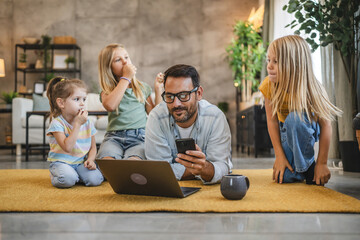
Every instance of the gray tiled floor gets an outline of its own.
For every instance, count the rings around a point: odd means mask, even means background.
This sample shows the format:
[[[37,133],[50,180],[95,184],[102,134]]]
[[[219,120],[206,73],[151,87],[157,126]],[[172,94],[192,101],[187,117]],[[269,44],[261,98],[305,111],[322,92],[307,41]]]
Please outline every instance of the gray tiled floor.
[[[324,214],[272,213],[233,213],[229,214],[203,213],[0,213],[0,240],[13,239],[64,239],[68,238],[75,239],[183,239],[204,239],[208,240],[217,239],[300,239],[360,239],[360,214]],[[331,167],[332,177],[327,187],[360,199],[360,173],[344,172],[336,167]],[[271,168],[274,160],[272,157],[261,156],[257,159],[245,155],[233,153],[235,168],[258,169]],[[0,153],[0,169],[23,168],[48,168],[48,163],[38,160],[40,156],[31,156],[30,162],[24,163],[12,156]],[[330,165],[334,164],[330,160]]]

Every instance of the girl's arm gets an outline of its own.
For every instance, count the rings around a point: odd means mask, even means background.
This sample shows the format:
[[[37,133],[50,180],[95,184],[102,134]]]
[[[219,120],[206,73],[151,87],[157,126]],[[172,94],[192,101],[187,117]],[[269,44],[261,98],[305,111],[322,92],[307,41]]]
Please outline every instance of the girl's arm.
[[[152,100],[151,96],[149,96],[146,101],[145,106],[145,108],[148,115],[150,112],[155,106]]]
[[[120,103],[129,84],[129,83],[127,80],[123,79],[121,79],[113,91],[109,94],[107,94],[103,92],[101,92],[101,95],[102,103],[104,107],[108,112],[112,112],[116,110]]]
[[[164,83],[163,85],[164,79],[164,74],[162,73],[158,73],[156,78],[155,81],[155,106],[162,102],[162,99],[161,94],[163,93],[164,89]]]
[[[157,105],[162,102],[162,98],[161,95],[164,90],[163,81],[164,81],[163,77],[165,76],[161,72],[157,74],[154,85],[155,87],[155,105],[153,102],[150,96],[147,99],[147,101],[146,106],[145,104],[147,114],[149,114],[152,109]]]
[[[54,132],[52,133],[54,136],[57,142],[64,151],[70,154],[72,150],[76,143],[76,142],[79,132],[81,125],[85,123],[87,121],[88,113],[87,111],[80,111],[73,121],[73,128],[71,132],[68,137],[66,137],[64,132]]]
[[[90,170],[95,170],[96,168],[95,159],[97,151],[96,145],[95,136],[92,136],[91,139],[91,145],[90,150],[89,150],[87,159],[84,163],[84,166]]]
[[[287,168],[292,172],[294,171],[293,170],[286,157],[281,144],[280,137],[279,124],[278,119],[276,113],[273,117],[272,114],[272,107],[270,106],[270,102],[271,101],[266,98],[265,99],[265,105],[267,121],[268,130],[271,140],[275,153],[275,160],[273,168],[273,179],[277,182],[282,183],[285,170]]]
[[[315,167],[314,173],[314,177],[313,181],[315,181],[317,185],[322,185],[326,184],[329,180],[331,176],[330,172],[327,166],[328,154],[330,144],[330,140],[332,135],[332,131],[331,122],[327,120],[319,119],[320,130],[319,147],[319,152]]]
[[[107,94],[103,92],[101,93],[102,103],[104,107],[107,111],[111,112],[115,111],[118,107],[122,99],[124,94],[130,83],[125,79],[120,79],[117,85],[111,93]],[[128,63],[124,65],[123,70],[123,76],[121,77],[124,77],[128,79],[132,79],[135,75],[135,67],[132,63]]]

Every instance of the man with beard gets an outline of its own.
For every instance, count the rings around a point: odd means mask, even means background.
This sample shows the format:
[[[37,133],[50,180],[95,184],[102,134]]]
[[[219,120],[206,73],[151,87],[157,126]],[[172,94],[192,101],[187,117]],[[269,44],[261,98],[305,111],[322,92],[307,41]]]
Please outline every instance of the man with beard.
[[[145,135],[145,152],[147,160],[163,160],[169,162],[178,180],[200,179],[206,184],[211,184],[219,182],[223,176],[229,173],[232,167],[231,156],[231,136],[229,127],[225,116],[221,110],[207,101],[202,99],[203,93],[203,89],[200,85],[200,78],[195,68],[191,66],[179,64],[171,67],[164,72],[164,86],[165,92],[161,95],[164,101],[151,111],[147,121]],[[196,150],[192,151],[188,150],[185,155],[177,152],[175,140],[181,138],[193,138],[196,143]]]

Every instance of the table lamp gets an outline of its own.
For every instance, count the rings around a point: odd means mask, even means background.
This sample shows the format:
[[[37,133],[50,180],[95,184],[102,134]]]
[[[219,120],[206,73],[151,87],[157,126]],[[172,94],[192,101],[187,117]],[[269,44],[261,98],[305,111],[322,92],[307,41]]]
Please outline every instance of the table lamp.
[[[0,59],[0,77],[5,77],[5,68],[4,59]]]

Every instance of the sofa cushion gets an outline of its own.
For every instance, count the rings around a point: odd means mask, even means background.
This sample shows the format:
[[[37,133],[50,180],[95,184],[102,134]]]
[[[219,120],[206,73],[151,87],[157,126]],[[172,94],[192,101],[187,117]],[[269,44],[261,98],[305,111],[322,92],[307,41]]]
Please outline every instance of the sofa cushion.
[[[43,116],[37,115],[33,115],[29,117],[29,127],[32,128],[43,128]],[[26,118],[22,118],[21,120],[21,124],[23,128],[26,128]],[[45,123],[46,129],[48,128],[49,124],[49,118],[47,118]]]
[[[99,94],[93,93],[88,93],[87,98],[86,105],[86,109],[89,111],[106,111],[101,102],[100,101]]]
[[[36,94],[34,94],[32,95],[33,99],[33,111],[50,111],[50,107],[48,98],[46,97],[40,96]]]
[[[99,117],[96,122],[95,125],[96,129],[101,130],[106,130],[108,123],[108,117],[106,116],[99,116]]]
[[[97,116],[91,115],[89,115],[88,118],[94,125],[95,126],[97,120]]]

